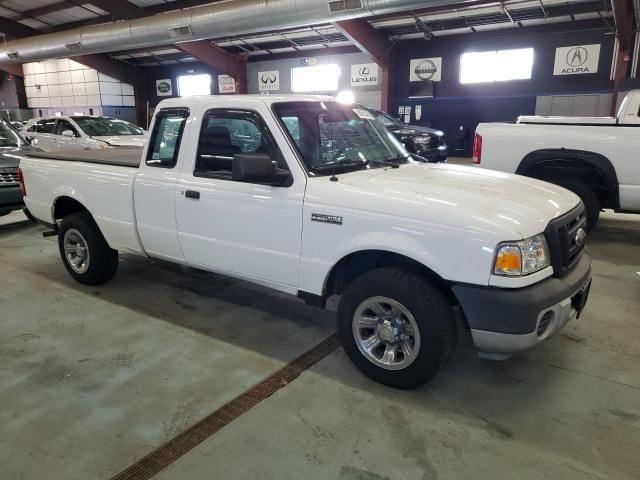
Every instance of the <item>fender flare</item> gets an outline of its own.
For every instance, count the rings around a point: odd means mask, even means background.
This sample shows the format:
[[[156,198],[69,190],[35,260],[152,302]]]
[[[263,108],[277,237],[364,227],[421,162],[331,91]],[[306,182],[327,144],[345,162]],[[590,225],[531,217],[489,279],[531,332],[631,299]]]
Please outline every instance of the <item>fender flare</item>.
[[[531,172],[535,167],[549,163],[556,162],[578,162],[593,168],[604,180],[607,190],[607,195],[608,203],[611,208],[619,208],[619,184],[616,171],[610,160],[606,157],[595,152],[560,148],[554,149],[542,149],[533,151],[527,154],[522,160],[518,166],[515,173],[520,175],[529,176]]]

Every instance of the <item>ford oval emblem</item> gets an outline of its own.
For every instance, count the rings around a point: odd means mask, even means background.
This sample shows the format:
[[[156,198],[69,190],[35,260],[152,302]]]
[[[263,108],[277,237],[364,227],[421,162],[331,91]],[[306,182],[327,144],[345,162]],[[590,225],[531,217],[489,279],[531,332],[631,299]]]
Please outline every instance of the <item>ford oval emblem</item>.
[[[578,246],[583,246],[585,242],[586,237],[586,233],[584,229],[583,228],[579,228],[576,233],[575,238],[575,244]]]

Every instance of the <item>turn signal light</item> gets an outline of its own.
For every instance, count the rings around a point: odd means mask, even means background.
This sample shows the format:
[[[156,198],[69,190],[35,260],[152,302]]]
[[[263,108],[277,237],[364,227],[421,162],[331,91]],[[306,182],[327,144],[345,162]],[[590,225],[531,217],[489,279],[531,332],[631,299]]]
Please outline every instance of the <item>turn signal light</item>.
[[[495,273],[505,275],[520,275],[522,270],[522,257],[520,247],[513,245],[507,245],[500,248],[496,256],[495,263]]]

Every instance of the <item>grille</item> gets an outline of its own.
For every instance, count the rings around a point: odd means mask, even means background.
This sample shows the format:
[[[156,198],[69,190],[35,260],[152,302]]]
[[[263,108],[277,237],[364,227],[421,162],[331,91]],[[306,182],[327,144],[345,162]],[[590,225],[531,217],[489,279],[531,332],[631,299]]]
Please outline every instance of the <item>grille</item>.
[[[551,311],[547,311],[542,317],[538,325],[537,332],[538,337],[542,337],[544,335],[548,328],[550,324],[553,317],[553,312]]]
[[[18,176],[17,172],[0,172],[0,183],[1,185],[10,184],[17,184],[18,182]]]
[[[551,259],[551,263],[554,269],[554,275],[560,277],[566,275],[575,266],[583,252],[585,244],[584,240],[581,242],[578,241],[578,231],[581,229],[586,232],[586,215],[584,206],[581,201],[580,205],[570,212],[551,221],[545,231],[545,235],[549,247]]]

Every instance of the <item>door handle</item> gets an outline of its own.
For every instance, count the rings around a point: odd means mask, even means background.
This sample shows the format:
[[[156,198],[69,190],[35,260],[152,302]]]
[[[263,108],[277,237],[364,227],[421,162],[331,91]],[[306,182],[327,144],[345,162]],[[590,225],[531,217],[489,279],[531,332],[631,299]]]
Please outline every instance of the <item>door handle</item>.
[[[196,200],[200,199],[200,192],[192,190],[186,190],[185,192],[185,196],[188,198]]]

